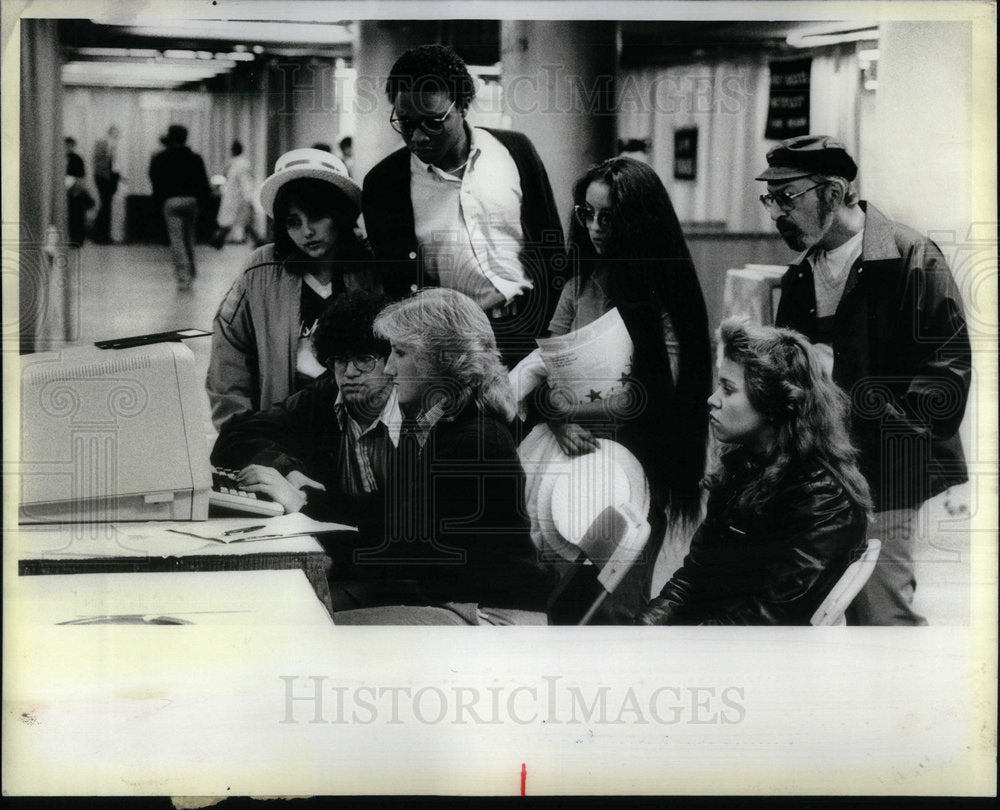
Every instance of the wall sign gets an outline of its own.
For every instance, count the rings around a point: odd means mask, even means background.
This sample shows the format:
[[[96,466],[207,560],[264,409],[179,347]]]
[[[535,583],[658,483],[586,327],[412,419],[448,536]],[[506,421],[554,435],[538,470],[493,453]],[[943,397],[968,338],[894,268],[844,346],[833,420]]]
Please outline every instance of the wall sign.
[[[698,131],[696,127],[675,130],[674,136],[674,179],[691,180],[696,179],[697,154],[697,145]]]
[[[809,103],[811,58],[770,62],[770,91],[765,138],[775,140],[782,140],[793,137],[809,134]]]

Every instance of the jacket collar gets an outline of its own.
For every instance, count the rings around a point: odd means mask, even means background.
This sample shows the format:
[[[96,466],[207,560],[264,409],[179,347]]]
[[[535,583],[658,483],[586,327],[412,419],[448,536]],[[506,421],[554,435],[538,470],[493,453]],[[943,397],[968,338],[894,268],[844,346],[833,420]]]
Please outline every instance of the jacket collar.
[[[892,222],[874,206],[864,200],[859,203],[866,216],[862,253],[865,262],[885,260],[897,260],[902,258],[893,235]]]
[[[844,289],[843,296],[847,295],[857,284],[859,271],[873,262],[886,261],[899,261],[901,257],[893,235],[892,222],[878,209],[866,201],[859,201],[859,205],[866,214],[861,256],[851,269]],[[811,280],[812,269],[807,260],[813,249],[809,249],[800,255],[791,266],[801,271],[807,271]]]

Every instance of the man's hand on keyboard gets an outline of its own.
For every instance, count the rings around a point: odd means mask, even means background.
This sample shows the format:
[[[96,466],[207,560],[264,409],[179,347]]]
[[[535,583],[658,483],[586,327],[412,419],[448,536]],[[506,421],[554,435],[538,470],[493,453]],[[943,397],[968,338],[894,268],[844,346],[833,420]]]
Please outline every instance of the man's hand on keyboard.
[[[325,486],[319,482],[314,480],[297,470],[293,470],[285,476],[288,482],[297,489],[300,490],[305,487],[315,488],[321,491],[325,491]]]
[[[274,468],[251,464],[240,471],[237,477],[240,487],[252,492],[263,493],[282,506],[286,514],[300,511],[307,501],[306,495],[287,478]]]

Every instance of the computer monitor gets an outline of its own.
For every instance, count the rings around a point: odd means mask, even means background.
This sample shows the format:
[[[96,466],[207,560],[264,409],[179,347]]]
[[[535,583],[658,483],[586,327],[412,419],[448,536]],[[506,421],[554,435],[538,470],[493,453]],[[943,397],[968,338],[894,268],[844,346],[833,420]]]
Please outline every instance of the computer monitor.
[[[206,431],[210,422],[190,349],[177,341],[117,350],[81,347],[21,356],[20,504],[19,519],[23,523],[172,520],[206,520],[211,479]]]

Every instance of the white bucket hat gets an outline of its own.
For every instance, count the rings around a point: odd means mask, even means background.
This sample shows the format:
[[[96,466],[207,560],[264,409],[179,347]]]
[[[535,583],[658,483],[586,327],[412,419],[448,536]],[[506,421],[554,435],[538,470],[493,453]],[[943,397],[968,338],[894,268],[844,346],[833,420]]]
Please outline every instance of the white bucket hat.
[[[579,456],[562,456],[550,462],[544,472],[538,495],[538,519],[543,536],[549,548],[572,559],[579,552],[576,548],[596,519],[610,506],[628,505],[634,513],[644,519],[650,507],[650,492],[642,466],[632,453],[623,446],[610,440],[598,439],[598,450]]]
[[[278,189],[289,181],[302,178],[310,178],[328,182],[342,191],[354,206],[356,213],[361,213],[361,188],[349,178],[347,168],[341,159],[326,151],[309,148],[300,148],[285,153],[276,161],[274,173],[265,180],[259,192],[260,203],[267,215],[273,218],[273,205]]]

